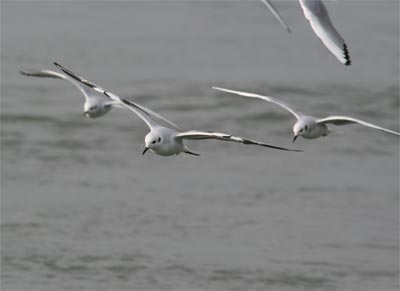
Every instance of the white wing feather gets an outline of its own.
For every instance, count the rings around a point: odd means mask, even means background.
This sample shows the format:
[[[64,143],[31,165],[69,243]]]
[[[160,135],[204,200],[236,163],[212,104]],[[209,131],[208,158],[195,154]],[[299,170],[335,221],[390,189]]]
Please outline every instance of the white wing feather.
[[[285,22],[277,10],[269,0],[261,0],[262,3],[265,4],[265,5],[276,18],[279,22],[284,28],[287,32],[291,33],[291,29],[290,28]]]
[[[303,115],[302,113],[298,111],[293,109],[290,105],[285,102],[276,99],[276,98],[247,92],[239,91],[232,90],[213,86],[213,89],[221,91],[238,95],[250,98],[256,98],[279,105],[280,106],[288,111],[292,114],[298,119]]]
[[[287,151],[301,151],[299,150],[294,150],[276,146],[263,143],[258,141],[247,139],[241,137],[223,133],[215,132],[202,131],[190,130],[192,131],[181,132],[176,135],[176,138],[192,140],[196,140],[213,139],[218,140],[235,142],[245,144],[252,145],[256,145],[276,149]]]
[[[22,71],[21,69],[20,73],[23,75],[37,77],[52,78],[59,79],[63,79],[68,81],[77,87],[81,92],[86,100],[90,98],[94,98],[95,96],[91,94],[90,90],[81,84],[67,76],[63,74],[54,71],[48,70],[40,70],[36,71],[32,70],[28,70]]]
[[[320,124],[333,124],[338,126],[343,125],[355,123],[383,131],[396,135],[400,135],[400,133],[395,131],[384,128],[374,124],[350,117],[344,116],[330,116],[325,118],[319,119],[316,122]]]
[[[321,0],[300,0],[300,3],[303,9],[305,17],[310,21],[311,26],[315,33],[320,39],[322,42],[328,49],[339,61],[347,66],[351,65],[350,56],[345,41],[335,28],[331,22],[328,12],[325,6]]]

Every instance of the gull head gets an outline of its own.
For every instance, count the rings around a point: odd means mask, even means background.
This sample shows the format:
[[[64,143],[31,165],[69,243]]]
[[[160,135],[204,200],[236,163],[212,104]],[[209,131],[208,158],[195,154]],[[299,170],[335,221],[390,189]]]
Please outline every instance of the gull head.
[[[91,118],[96,116],[100,109],[99,105],[93,104],[87,102],[85,103],[84,104],[84,116]]]
[[[142,154],[144,155],[149,149],[152,149],[153,151],[157,151],[160,147],[163,140],[161,136],[161,135],[158,134],[153,132],[150,132],[146,135],[145,140],[145,148]]]
[[[307,134],[309,129],[309,127],[307,123],[303,121],[299,120],[293,127],[293,131],[294,135],[293,139],[293,143],[295,142],[298,136],[303,136]]]

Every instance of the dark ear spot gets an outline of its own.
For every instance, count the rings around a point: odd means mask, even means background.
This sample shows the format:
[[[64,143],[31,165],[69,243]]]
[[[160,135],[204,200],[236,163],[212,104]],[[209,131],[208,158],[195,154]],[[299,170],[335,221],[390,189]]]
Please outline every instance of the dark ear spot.
[[[158,140],[158,142],[161,142],[161,137],[159,137]]]
[[[305,131],[309,130],[308,129],[308,126],[306,124],[305,126]]]

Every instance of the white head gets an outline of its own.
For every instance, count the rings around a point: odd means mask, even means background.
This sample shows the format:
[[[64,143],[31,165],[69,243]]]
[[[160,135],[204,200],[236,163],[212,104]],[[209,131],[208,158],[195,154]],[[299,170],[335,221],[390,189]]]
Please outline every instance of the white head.
[[[84,116],[90,117],[97,114],[100,108],[101,107],[97,104],[89,103],[90,102],[85,102],[84,105]]]
[[[309,129],[309,125],[306,122],[302,121],[298,121],[293,127],[294,138],[293,139],[293,143],[295,142],[298,136],[303,136],[307,134]]]
[[[147,151],[149,149],[156,150],[160,148],[161,144],[163,141],[163,139],[160,134],[155,133],[151,131],[151,132],[148,133],[145,138],[145,148],[142,154],[144,155]]]

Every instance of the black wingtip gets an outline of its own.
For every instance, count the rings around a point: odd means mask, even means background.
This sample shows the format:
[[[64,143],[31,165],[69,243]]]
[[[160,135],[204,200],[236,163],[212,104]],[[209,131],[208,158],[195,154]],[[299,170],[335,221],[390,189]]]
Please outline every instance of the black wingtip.
[[[56,62],[52,63],[59,69],[72,77],[74,77],[74,74],[70,71],[58,63]]]
[[[346,44],[343,44],[343,51],[344,57],[346,61],[344,64],[347,66],[350,66],[351,64],[350,55]]]
[[[303,150],[293,149],[281,148],[281,150],[293,152],[303,152]]]
[[[248,144],[257,145],[274,149],[286,151],[295,152],[302,152],[302,150],[292,149],[290,149],[282,147],[272,145],[268,144],[261,143],[246,139],[242,139],[242,143],[244,144]]]
[[[294,149],[285,148],[277,146],[269,145],[263,145],[270,148],[286,151],[293,152],[303,152],[302,150]]]
[[[57,62],[53,62],[53,63],[57,68],[66,73],[67,73],[69,76],[71,72],[64,67],[58,63]]]
[[[187,150],[183,153],[185,153],[190,155],[199,156],[201,155]]]

